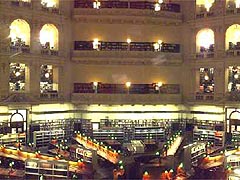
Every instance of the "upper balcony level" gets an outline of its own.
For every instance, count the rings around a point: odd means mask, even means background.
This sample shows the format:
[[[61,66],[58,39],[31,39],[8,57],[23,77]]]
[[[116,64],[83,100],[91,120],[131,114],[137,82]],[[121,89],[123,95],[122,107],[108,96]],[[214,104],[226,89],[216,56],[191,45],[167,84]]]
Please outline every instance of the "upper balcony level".
[[[158,19],[172,21],[175,23],[181,23],[182,19],[181,8],[179,4],[171,3],[161,3],[157,2],[141,1],[135,1],[125,0],[115,1],[111,0],[109,1],[103,0],[105,1],[85,0],[75,0],[74,7],[74,18],[77,19],[81,18],[83,16],[88,18],[92,18],[96,16],[102,15],[101,18],[106,18],[106,16],[111,16],[115,18],[119,18],[124,19],[123,17],[132,18],[134,17],[136,22],[140,17],[145,17],[154,18],[154,20]],[[144,20],[147,21],[147,19]]]
[[[152,64],[156,65],[169,64],[178,64],[182,62],[182,59],[180,51],[180,44],[176,44],[164,43],[159,40],[159,42],[132,42],[129,38],[127,42],[108,42],[93,40],[95,41],[75,41],[74,46],[73,56],[72,60],[84,63],[86,61],[86,57],[89,64],[92,60],[93,63],[99,62],[106,63],[106,60],[111,62],[111,64],[118,61],[117,59],[121,59],[121,64]]]
[[[37,10],[41,10],[43,12],[47,12],[55,14],[60,14],[59,4],[59,0],[53,0],[49,1],[45,0],[34,0],[36,1],[30,0],[10,0],[8,1],[4,1],[3,4],[4,5],[14,9],[17,8],[19,8],[19,10],[25,10],[25,11],[29,9],[32,10],[32,9]]]
[[[180,103],[181,101],[180,84],[162,84],[161,82],[149,84],[131,84],[131,82],[127,82],[124,84],[108,84],[100,82],[93,82],[91,83],[74,83],[74,90],[72,96],[72,103],[89,104],[158,104],[159,102],[164,103]]]

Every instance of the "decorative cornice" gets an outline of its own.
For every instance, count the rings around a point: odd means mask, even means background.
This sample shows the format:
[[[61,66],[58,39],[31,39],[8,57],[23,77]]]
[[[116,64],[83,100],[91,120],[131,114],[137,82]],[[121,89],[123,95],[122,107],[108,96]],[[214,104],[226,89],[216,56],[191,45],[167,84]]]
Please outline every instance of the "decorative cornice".
[[[178,25],[182,23],[182,14],[180,13],[176,13],[164,11],[158,12],[153,11],[149,10],[117,9],[102,9],[98,10],[94,9],[74,9],[74,13],[73,17],[76,22],[89,23],[98,23],[119,24],[148,24],[161,25],[159,24],[168,25]]]
[[[182,99],[181,98],[181,94],[146,94],[142,95],[138,94],[85,94],[87,93],[81,94],[74,94],[74,92],[71,96],[71,102],[77,104],[150,104],[169,103],[181,103]]]
[[[182,58],[181,53],[165,53],[159,52],[127,51],[73,51],[72,61],[83,64],[102,64],[106,65],[106,64],[127,65],[154,65],[158,66],[163,65],[180,65],[182,62]]]

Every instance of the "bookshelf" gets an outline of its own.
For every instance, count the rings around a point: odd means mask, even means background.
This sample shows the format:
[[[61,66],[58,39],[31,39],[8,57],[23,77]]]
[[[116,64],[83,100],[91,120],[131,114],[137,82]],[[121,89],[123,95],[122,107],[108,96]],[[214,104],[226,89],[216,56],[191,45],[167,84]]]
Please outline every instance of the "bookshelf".
[[[50,143],[52,139],[63,140],[65,136],[65,131],[63,130],[52,130],[50,131],[34,131],[33,134],[33,142],[35,147],[41,147],[48,146]]]
[[[0,144],[8,146],[12,146],[15,145],[15,144],[20,142],[23,146],[25,143],[25,139],[26,137],[24,133],[20,134],[7,134],[5,135],[1,134],[0,137]]]
[[[41,179],[41,176],[44,180],[45,178],[48,179],[68,179],[69,170],[69,166],[67,161],[60,160],[56,161],[45,160],[35,159],[27,159],[25,163],[25,173],[26,179]]]

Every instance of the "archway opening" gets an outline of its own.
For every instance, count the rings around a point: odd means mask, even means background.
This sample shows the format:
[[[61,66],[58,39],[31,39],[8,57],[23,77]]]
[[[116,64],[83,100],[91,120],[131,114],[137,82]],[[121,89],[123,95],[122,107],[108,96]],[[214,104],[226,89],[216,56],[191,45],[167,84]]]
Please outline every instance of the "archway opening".
[[[228,28],[226,32],[225,47],[226,50],[234,50],[238,48],[240,48],[240,26],[239,24],[235,24],[233,25],[232,25]]]
[[[30,46],[30,27],[28,23],[24,20],[20,19],[17,19],[13,21],[10,26],[10,34],[9,36],[11,40],[11,45],[16,46]]]
[[[52,24],[45,24],[42,28],[40,32],[40,42],[43,48],[48,49],[54,50],[58,50],[58,29]]]
[[[214,52],[214,32],[210,29],[206,28],[201,30],[197,33],[196,40],[196,49],[197,53],[202,52]]]

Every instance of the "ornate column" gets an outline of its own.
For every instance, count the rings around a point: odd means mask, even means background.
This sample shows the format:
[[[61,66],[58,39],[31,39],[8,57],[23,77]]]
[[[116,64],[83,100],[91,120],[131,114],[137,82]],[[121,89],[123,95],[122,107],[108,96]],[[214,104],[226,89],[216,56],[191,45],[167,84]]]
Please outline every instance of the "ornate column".
[[[0,98],[4,98],[8,96],[9,92],[9,61],[9,57],[4,56],[0,55],[0,85],[1,83],[0,90]]]
[[[30,93],[33,97],[38,98],[40,94],[40,66],[39,62],[31,62],[29,65],[29,91]]]
[[[214,27],[214,33],[215,49],[215,54],[217,58],[220,58],[225,56],[225,30],[223,26],[216,26],[218,27]]]
[[[30,44],[31,49],[31,53],[38,54],[42,53],[41,52],[41,46],[39,36],[40,38],[40,31],[42,27],[41,24],[37,23],[38,22],[33,22],[31,26],[31,46]]]

